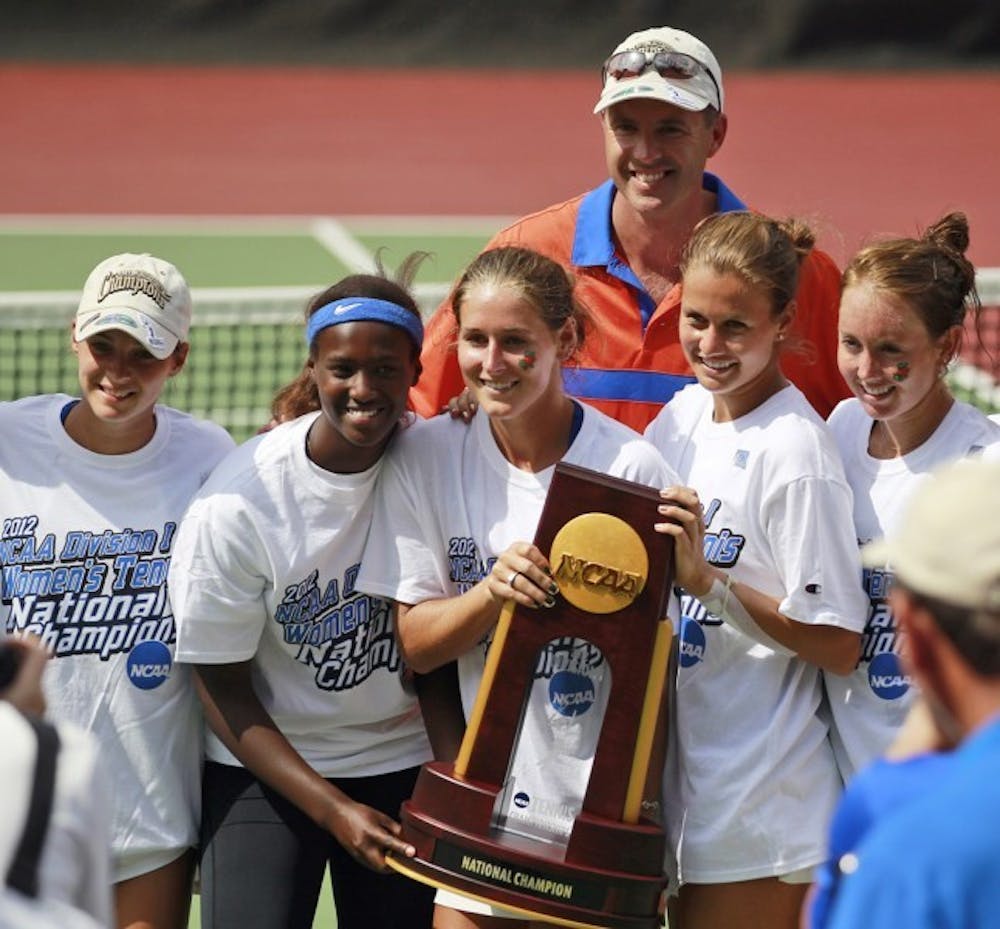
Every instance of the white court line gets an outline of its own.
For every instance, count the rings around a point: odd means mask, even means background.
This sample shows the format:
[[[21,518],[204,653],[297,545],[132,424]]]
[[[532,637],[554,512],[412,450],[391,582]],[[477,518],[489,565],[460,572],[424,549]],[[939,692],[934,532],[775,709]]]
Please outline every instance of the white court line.
[[[419,235],[424,233],[432,235],[477,236],[490,237],[513,223],[517,217],[508,216],[404,215],[392,216],[374,215],[347,215],[338,218],[355,233],[377,235],[394,234]]]
[[[354,272],[371,273],[377,270],[373,254],[363,245],[339,222],[331,218],[320,218],[313,222],[311,228],[312,234],[323,247]]]

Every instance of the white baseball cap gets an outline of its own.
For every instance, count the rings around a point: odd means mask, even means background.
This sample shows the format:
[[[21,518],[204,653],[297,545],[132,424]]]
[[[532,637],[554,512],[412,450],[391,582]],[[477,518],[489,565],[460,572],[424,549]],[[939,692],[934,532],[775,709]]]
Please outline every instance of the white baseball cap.
[[[192,314],[192,301],[187,283],[175,266],[151,255],[124,253],[106,259],[97,265],[87,278],[77,312],[74,339],[79,342],[106,330],[121,330],[136,339],[158,360],[168,358],[179,343],[187,340]]]
[[[721,112],[724,102],[721,68],[710,48],[690,33],[669,27],[658,27],[633,33],[617,46],[605,63],[603,73],[603,89],[593,113],[598,113],[623,100],[641,98],[655,99],[692,111],[701,111],[711,106]],[[653,57],[659,53],[666,53],[658,60]]]
[[[862,549],[862,560],[867,567],[889,567],[904,585],[915,592],[959,607],[990,612],[1000,611],[1000,462],[974,458],[960,461],[935,472],[919,487],[905,508],[896,531],[882,540],[869,544]]]

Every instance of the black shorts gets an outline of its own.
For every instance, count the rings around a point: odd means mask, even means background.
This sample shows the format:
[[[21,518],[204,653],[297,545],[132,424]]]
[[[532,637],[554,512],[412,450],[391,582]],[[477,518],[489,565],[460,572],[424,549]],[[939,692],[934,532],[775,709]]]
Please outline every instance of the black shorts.
[[[203,929],[311,929],[325,867],[329,866],[339,929],[419,929],[431,926],[434,889],[395,873],[381,875],[356,862],[337,841],[283,796],[264,785],[243,768],[207,762],[204,773],[201,842],[201,896]],[[400,806],[411,795],[419,768],[369,777],[330,779],[331,783],[355,800],[398,819]]]

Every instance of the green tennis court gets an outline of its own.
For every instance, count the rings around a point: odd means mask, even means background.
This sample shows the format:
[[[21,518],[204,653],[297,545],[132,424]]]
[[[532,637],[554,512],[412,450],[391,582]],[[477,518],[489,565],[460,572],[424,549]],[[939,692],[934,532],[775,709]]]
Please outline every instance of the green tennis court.
[[[152,217],[148,218],[0,217],[0,292],[78,290],[90,269],[103,258],[121,251],[148,252],[166,258],[180,267],[192,288],[325,285],[360,265],[370,263],[375,252],[382,248],[385,262],[392,268],[413,249],[432,253],[419,275],[422,282],[448,282],[506,220],[502,218],[380,217]]]

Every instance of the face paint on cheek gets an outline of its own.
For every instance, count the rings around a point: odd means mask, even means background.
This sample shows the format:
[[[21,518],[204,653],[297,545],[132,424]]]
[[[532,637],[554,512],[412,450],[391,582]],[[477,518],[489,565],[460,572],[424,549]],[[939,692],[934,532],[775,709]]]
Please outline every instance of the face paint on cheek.
[[[899,382],[905,381],[909,375],[909,361],[899,361],[896,366],[896,373],[892,376],[894,381]]]
[[[533,350],[527,350],[518,364],[521,370],[527,371],[533,369],[536,363],[536,352]]]

